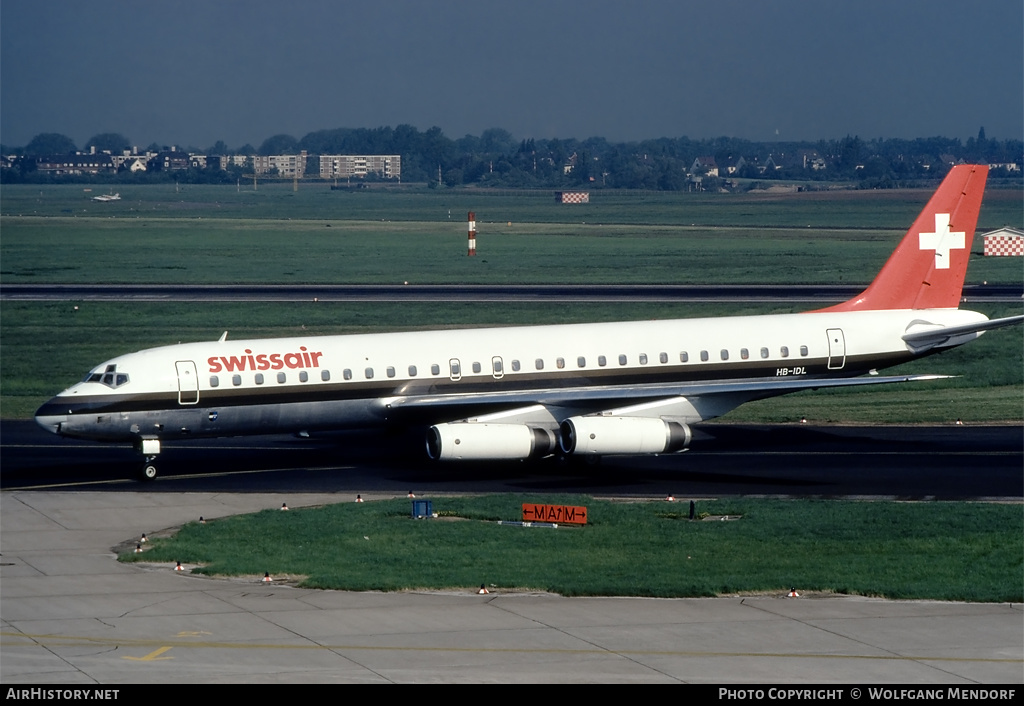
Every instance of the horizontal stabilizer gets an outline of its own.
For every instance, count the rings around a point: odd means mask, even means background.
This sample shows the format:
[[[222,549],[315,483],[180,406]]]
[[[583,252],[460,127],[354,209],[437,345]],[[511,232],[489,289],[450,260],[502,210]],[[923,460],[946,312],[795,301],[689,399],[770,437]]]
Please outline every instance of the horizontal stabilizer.
[[[980,333],[989,330],[1024,323],[1024,315],[1010,317],[960,325],[943,327],[907,333],[902,337],[912,352],[917,354],[935,347],[942,346],[957,337]],[[960,340],[957,344],[964,342]]]

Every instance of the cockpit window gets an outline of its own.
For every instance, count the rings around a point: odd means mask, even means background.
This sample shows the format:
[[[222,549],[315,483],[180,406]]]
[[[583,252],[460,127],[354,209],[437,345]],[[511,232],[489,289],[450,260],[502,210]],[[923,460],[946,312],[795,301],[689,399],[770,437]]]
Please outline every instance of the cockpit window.
[[[103,372],[92,372],[86,375],[81,382],[94,382],[103,384],[113,389],[120,387],[129,383],[129,378],[128,374],[121,372],[117,372],[116,364],[106,366]]]

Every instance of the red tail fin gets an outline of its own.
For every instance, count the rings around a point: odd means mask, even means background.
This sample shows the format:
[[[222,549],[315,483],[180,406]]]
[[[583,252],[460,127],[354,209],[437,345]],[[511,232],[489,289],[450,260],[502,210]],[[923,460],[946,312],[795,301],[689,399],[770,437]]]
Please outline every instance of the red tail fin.
[[[978,165],[960,165],[953,167],[877,276],[866,290],[849,301],[823,310],[838,311],[949,308],[957,308],[961,297],[971,247],[989,167]]]

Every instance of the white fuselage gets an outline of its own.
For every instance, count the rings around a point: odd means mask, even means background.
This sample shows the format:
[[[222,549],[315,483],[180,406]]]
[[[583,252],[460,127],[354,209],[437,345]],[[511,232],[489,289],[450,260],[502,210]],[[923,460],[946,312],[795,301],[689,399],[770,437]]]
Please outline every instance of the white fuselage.
[[[595,414],[628,407],[630,416],[662,416],[693,422],[718,416],[747,400],[791,391],[739,386],[732,395],[686,395],[678,391],[679,385],[728,381],[849,377],[916,358],[901,337],[916,327],[962,325],[987,320],[976,312],[943,309],[811,313],[717,318],[447,330],[377,334],[188,343],[152,349],[117,357],[96,368],[88,378],[56,396],[37,413],[39,424],[61,435],[116,441],[292,432],[399,423],[432,423],[509,417],[511,421],[556,427],[569,414]],[[943,345],[958,345],[979,335],[971,333]]]

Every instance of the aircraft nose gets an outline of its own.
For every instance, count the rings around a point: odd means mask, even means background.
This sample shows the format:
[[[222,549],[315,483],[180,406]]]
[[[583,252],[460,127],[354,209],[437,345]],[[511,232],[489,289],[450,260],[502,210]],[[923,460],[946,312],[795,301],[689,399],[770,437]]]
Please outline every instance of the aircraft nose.
[[[38,409],[34,417],[37,424],[47,431],[54,434],[61,434],[62,428],[67,419],[67,414],[58,412],[56,404],[51,400]]]

